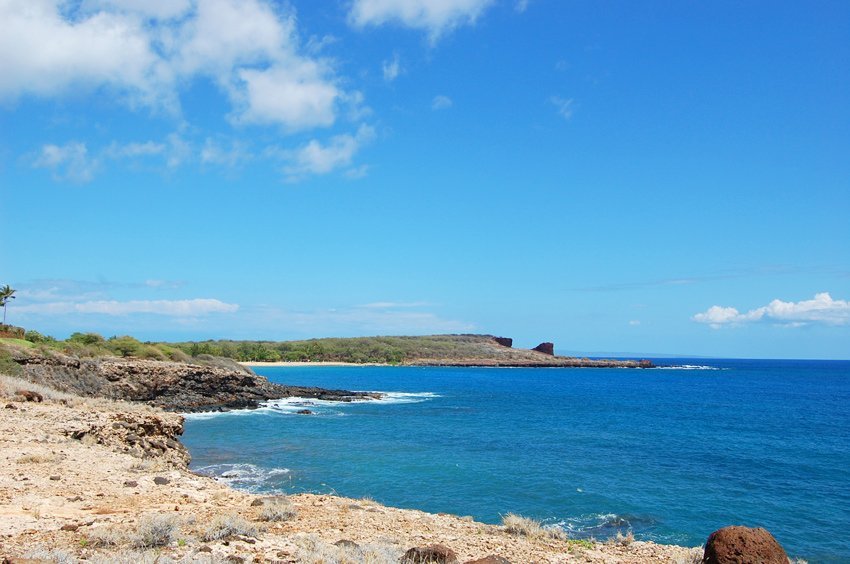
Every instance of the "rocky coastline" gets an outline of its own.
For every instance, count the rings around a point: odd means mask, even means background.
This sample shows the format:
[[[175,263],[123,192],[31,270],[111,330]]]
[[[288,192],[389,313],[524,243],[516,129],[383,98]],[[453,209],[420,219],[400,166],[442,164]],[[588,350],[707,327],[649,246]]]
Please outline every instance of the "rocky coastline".
[[[380,564],[427,561],[432,562],[594,563],[699,562],[703,549],[663,545],[623,537],[606,542],[575,540],[534,527],[534,522],[520,519],[509,525],[488,525],[463,517],[387,507],[370,500],[311,494],[261,496],[233,490],[209,477],[197,475],[187,469],[188,455],[179,442],[184,418],[144,404],[78,397],[18,379],[0,376],[0,561],[5,563],[44,562],[134,562],[278,562],[282,563],[361,562]]]
[[[13,349],[12,358],[20,368],[21,376],[28,381],[60,391],[84,397],[96,397],[142,403],[165,410],[185,413],[257,408],[264,401],[289,397],[298,397],[345,402],[378,399],[380,394],[342,390],[331,390],[315,387],[275,384],[233,361],[217,358],[209,360],[207,364],[186,363],[112,357],[79,358],[54,352],[46,354],[25,349]]]

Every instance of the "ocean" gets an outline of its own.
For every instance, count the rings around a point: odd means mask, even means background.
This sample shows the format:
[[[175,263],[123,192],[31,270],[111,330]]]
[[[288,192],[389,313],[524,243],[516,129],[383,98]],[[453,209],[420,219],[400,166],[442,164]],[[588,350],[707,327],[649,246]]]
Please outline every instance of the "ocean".
[[[508,511],[562,527],[576,537],[603,538],[631,530],[638,539],[690,546],[701,545],[712,531],[729,524],[766,527],[792,555],[814,562],[849,562],[850,550],[850,361],[659,359],[657,369],[571,369],[387,367],[263,367],[255,372],[281,383],[388,392],[382,401],[343,404],[294,399],[272,401],[260,410],[188,415],[184,440],[193,457],[192,469],[254,492],[312,492],[371,498],[387,505],[463,515],[494,524]],[[316,415],[298,415],[305,408]]]

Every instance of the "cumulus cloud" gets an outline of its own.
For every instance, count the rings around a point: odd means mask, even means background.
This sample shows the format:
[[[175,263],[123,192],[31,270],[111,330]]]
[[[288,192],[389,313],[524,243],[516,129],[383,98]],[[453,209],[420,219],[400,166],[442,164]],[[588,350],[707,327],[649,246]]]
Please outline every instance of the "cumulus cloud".
[[[447,109],[453,106],[453,101],[449,97],[442,95],[437,95],[432,101],[432,110],[438,110]]]
[[[390,82],[394,81],[398,77],[401,72],[401,68],[399,55],[396,53],[391,60],[385,60],[382,65],[383,77],[385,81]]]
[[[133,142],[125,144],[121,144],[114,142],[105,150],[105,154],[110,157],[115,159],[122,158],[134,158],[161,155],[166,151],[166,145],[162,143],[158,143],[151,141],[145,142]]]
[[[232,121],[247,124],[276,124],[291,132],[334,124],[338,99],[345,94],[338,88],[336,76],[328,61],[306,53],[298,40],[295,13],[284,13],[265,0],[85,0],[79,4],[58,0],[1,0],[0,5],[0,99],[15,99],[23,95],[58,96],[76,88],[108,88],[121,94],[130,104],[179,112],[179,91],[194,79],[202,77],[212,79],[233,104]]]
[[[64,145],[47,144],[42,147],[38,156],[34,159],[33,166],[37,168],[51,169],[56,180],[69,180],[75,182],[87,182],[92,179],[98,166],[98,161],[90,156],[86,143],[76,142],[70,142]]]
[[[349,14],[349,22],[358,27],[394,23],[427,31],[432,41],[436,41],[441,35],[462,25],[474,23],[483,12],[495,2],[492,0],[353,0]]]
[[[113,316],[119,316],[135,314],[150,314],[174,317],[195,317],[218,313],[234,313],[239,309],[239,305],[226,303],[216,299],[190,299],[186,300],[133,300],[129,301],[101,300],[80,302],[64,301],[41,303],[21,306],[15,309],[18,313],[27,314],[59,315],[68,314],[97,314]]]
[[[796,302],[787,302],[777,299],[773,300],[767,305],[742,313],[734,307],[713,306],[704,312],[695,315],[691,318],[697,322],[707,324],[716,329],[725,326],[742,324],[762,321],[778,324],[796,326],[817,323],[832,325],[843,325],[850,324],[850,302],[843,300],[834,300],[829,293],[823,292],[815,295],[813,299]]]
[[[354,135],[346,134],[333,136],[326,145],[314,139],[294,151],[279,151],[280,155],[289,163],[283,168],[288,181],[298,181],[309,175],[319,175],[326,174],[338,169],[350,166],[356,153],[366,144],[372,141],[375,136],[375,130],[370,126],[363,124]]]

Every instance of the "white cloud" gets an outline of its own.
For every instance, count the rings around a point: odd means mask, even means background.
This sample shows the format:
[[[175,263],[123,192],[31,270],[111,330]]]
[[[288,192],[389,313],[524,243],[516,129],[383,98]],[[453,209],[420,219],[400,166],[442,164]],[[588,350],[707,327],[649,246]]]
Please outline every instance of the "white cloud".
[[[235,141],[231,142],[228,148],[221,143],[211,138],[207,138],[203,147],[200,152],[200,159],[202,163],[207,164],[223,165],[229,167],[234,167],[251,159],[252,155],[248,151],[240,142]]]
[[[272,67],[264,70],[248,69],[242,70],[237,74],[244,87],[244,93],[238,93],[234,97],[238,99],[237,112],[234,118],[236,122],[248,124],[279,124],[291,131],[303,130],[315,127],[327,127],[334,123],[336,115],[335,103],[340,96],[339,90],[322,75],[326,74],[316,62],[302,61],[297,66],[288,68]]]
[[[146,142],[133,142],[125,144],[121,144],[114,142],[105,150],[105,154],[112,158],[134,158],[160,155],[164,153],[166,149],[165,145],[161,143],[156,143],[151,140]]]
[[[390,82],[394,81],[400,74],[402,72],[399,55],[396,53],[391,60],[385,60],[382,65],[383,77],[385,81]]]
[[[351,165],[354,156],[362,146],[374,139],[375,135],[374,128],[363,123],[359,128],[355,135],[345,134],[332,137],[327,144],[323,144],[319,141],[314,139],[294,151],[281,151],[280,154],[290,163],[283,168],[289,181],[297,181],[308,175],[317,175],[326,174],[338,169]]]
[[[396,23],[409,27],[426,30],[434,42],[443,34],[461,25],[474,23],[484,10],[493,4],[495,0],[353,0],[349,14],[349,22],[358,27]]]
[[[530,0],[517,0],[515,3],[514,8],[515,6],[515,11],[519,13],[523,13],[527,10]]]
[[[568,99],[562,98],[558,96],[554,96],[550,98],[550,102],[555,106],[558,113],[560,115],[566,120],[568,120],[572,117],[573,113],[573,99]]]
[[[277,124],[290,131],[329,126],[335,122],[337,100],[346,93],[340,91],[333,70],[326,60],[306,54],[297,36],[295,13],[284,13],[265,0],[85,0],[79,5],[63,0],[0,0],[0,99],[13,99],[26,95],[53,97],[81,88],[108,88],[122,95],[130,105],[179,112],[179,92],[197,78],[206,77],[217,83],[233,105],[233,121],[246,124]]]
[[[641,325],[641,321],[639,320],[631,320],[627,323],[631,326],[637,326]]]
[[[78,142],[70,142],[64,145],[47,144],[42,147],[40,152],[33,162],[33,166],[37,168],[44,168],[52,170],[55,180],[70,180],[76,182],[87,182],[91,180],[98,165],[98,161],[90,156],[86,144]]]
[[[449,97],[442,95],[436,95],[432,101],[432,105],[431,106],[433,110],[438,110],[447,109],[453,106],[453,101]]]
[[[384,302],[375,302],[361,305],[356,307],[371,309],[388,309],[411,308],[417,308],[431,305],[427,302],[394,302],[386,301]]]
[[[240,307],[236,304],[229,304],[216,299],[190,299],[188,300],[135,300],[127,301],[105,300],[78,302],[65,301],[42,303],[21,306],[15,309],[18,313],[29,314],[56,315],[79,314],[97,314],[113,316],[119,316],[135,314],[152,314],[173,317],[194,317],[208,315],[214,313],[235,313]]]
[[[713,306],[704,312],[694,315],[692,319],[697,322],[709,324],[714,329],[727,325],[734,325],[762,321],[785,325],[799,326],[814,323],[820,323],[830,325],[841,325],[850,324],[850,302],[843,300],[833,300],[829,293],[823,292],[815,295],[813,299],[796,302],[786,302],[776,299],[772,301],[767,305],[742,313],[733,307]]]

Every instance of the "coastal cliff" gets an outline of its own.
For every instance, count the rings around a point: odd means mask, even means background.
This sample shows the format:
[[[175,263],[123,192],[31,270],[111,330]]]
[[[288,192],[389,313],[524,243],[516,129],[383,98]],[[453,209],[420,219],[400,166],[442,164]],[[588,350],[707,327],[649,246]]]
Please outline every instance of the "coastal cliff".
[[[20,375],[31,382],[83,397],[98,397],[144,403],[170,411],[189,412],[249,408],[256,408],[262,401],[294,396],[344,402],[373,399],[380,395],[360,392],[274,384],[235,362],[224,359],[213,359],[218,365],[173,362],[113,357],[80,358],[56,352],[35,351],[28,349],[12,348],[10,356],[20,369]]]

